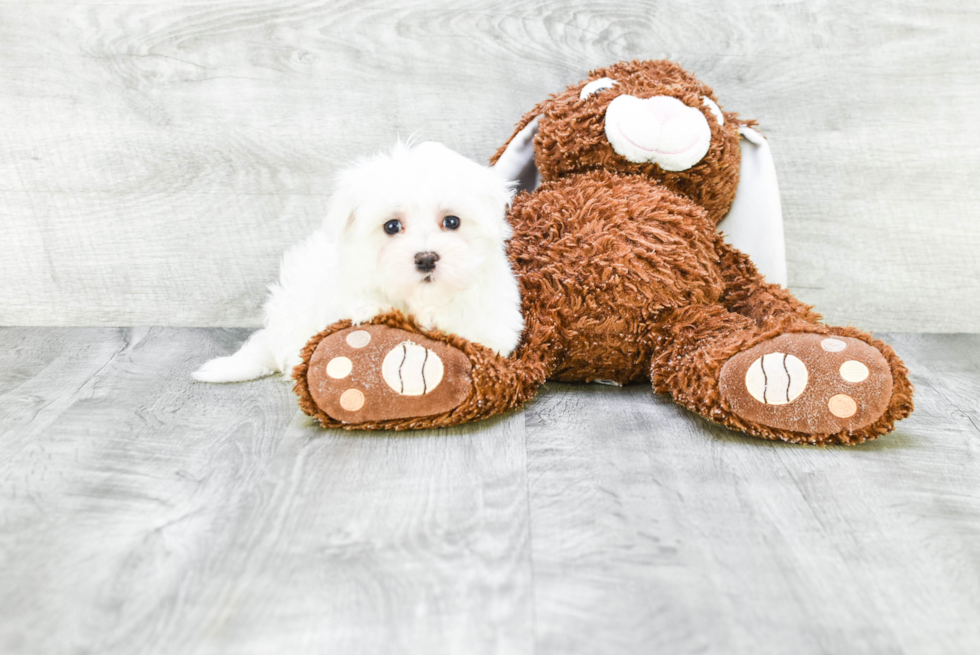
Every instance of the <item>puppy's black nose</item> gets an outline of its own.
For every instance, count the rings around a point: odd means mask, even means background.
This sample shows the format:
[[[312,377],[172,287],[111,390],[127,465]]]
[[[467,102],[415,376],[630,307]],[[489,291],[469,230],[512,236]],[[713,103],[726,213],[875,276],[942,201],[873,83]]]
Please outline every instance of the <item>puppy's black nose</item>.
[[[435,269],[436,263],[441,257],[435,252],[421,252],[416,254],[414,259],[416,267],[420,272],[428,273]]]

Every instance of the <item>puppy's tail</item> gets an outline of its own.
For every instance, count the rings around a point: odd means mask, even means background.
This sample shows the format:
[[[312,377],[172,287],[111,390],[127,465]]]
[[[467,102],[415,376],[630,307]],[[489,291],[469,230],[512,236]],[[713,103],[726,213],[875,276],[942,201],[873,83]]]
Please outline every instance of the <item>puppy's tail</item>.
[[[216,358],[207,362],[192,374],[193,378],[201,382],[223,383],[247,381],[270,375],[278,370],[272,353],[267,342],[266,330],[259,330],[252,335],[234,355]]]

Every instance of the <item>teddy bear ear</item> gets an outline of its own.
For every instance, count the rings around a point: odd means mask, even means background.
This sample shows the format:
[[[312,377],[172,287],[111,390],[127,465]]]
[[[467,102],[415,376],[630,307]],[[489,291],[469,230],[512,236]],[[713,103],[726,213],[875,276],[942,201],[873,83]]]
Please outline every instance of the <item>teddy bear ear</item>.
[[[491,158],[492,170],[505,180],[515,182],[517,191],[532,191],[540,185],[541,176],[535,163],[534,138],[538,131],[538,124],[540,116],[536,115],[532,117],[527,116],[506,145]]]
[[[741,156],[740,177],[734,200],[728,213],[718,224],[718,230],[724,233],[725,241],[749,256],[767,282],[787,287],[787,275],[782,213],[775,168],[771,152],[766,138],[750,127],[744,125],[739,128]]]

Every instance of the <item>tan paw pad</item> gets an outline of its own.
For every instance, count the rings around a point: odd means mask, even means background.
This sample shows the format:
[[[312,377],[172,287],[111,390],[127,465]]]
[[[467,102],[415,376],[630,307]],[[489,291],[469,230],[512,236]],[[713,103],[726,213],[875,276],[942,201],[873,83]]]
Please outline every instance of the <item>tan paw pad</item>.
[[[857,410],[857,405],[853,398],[845,394],[839,394],[831,397],[828,403],[829,411],[835,416],[839,418],[849,418],[855,414]]]
[[[434,340],[419,334],[383,325],[364,325],[330,334],[319,343],[311,358],[307,372],[307,383],[312,399],[321,410],[337,421],[352,424],[431,416],[447,412],[457,407],[469,396],[472,386],[472,364],[463,352],[443,342]]]
[[[723,365],[719,379],[719,392],[731,411],[743,420],[775,428],[816,435],[858,430],[873,423],[882,416],[891,398],[892,378],[888,362],[876,348],[858,338],[800,333],[778,335],[733,356]]]
[[[340,397],[340,404],[343,409],[350,412],[355,412],[359,410],[363,407],[365,400],[364,394],[360,391],[356,389],[347,389]]]

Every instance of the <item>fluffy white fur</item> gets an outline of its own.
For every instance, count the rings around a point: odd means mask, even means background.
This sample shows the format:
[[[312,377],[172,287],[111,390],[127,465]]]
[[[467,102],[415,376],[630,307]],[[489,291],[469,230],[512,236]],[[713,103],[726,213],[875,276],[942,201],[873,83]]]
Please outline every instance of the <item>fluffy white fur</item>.
[[[332,323],[347,318],[359,324],[394,308],[415,316],[422,326],[454,333],[506,355],[516,347],[523,329],[518,286],[505,253],[505,242],[512,234],[504,216],[513,192],[511,183],[486,168],[437,143],[428,142],[412,146],[399,144],[389,153],[363,159],[340,174],[322,227],[284,254],[278,283],[270,286],[270,296],[264,307],[265,327],[252,335],[236,354],[208,361],[192,377],[206,382],[233,382],[253,379],[278,372],[288,379],[308,339]],[[435,252],[440,257],[431,273],[419,269],[414,259],[417,253]],[[398,219],[403,229],[392,236],[384,231],[385,222]],[[443,219],[453,215],[460,219],[458,230],[445,229]]]

